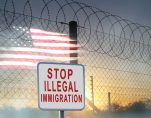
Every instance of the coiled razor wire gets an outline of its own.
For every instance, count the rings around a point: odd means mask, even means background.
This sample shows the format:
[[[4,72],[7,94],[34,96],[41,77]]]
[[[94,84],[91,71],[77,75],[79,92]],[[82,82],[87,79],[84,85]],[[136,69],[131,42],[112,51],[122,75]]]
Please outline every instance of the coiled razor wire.
[[[88,51],[101,53],[102,54],[106,54],[113,57],[117,57],[122,59],[126,59],[134,61],[140,61],[149,64],[151,63],[151,45],[150,47],[151,41],[151,28],[147,26],[143,26],[137,23],[134,23],[129,20],[120,17],[109,13],[88,5],[71,0],[66,0],[62,1],[58,0],[52,0],[46,1],[44,0],[38,1],[44,4],[41,4],[41,9],[38,9],[40,14],[38,19],[39,27],[43,29],[52,31],[53,30],[60,32],[68,32],[66,25],[69,21],[74,20],[78,22],[79,28],[78,36],[79,44]],[[1,16],[0,23],[0,32],[1,36],[8,39],[13,36],[14,39],[22,38],[26,32],[28,30],[35,25],[34,15],[33,14],[34,10],[34,6],[30,0],[24,0],[22,12],[18,13],[16,12],[17,6],[17,1],[11,0],[6,0],[3,9],[1,8],[0,12]],[[14,31],[13,26],[20,26],[20,25],[27,28],[24,32],[18,34],[17,31]],[[12,32],[11,35],[5,35],[6,32]],[[50,6],[55,6],[55,10],[53,7]]]
[[[78,22],[78,43],[80,46],[81,52],[79,55],[79,63],[86,65],[87,97],[90,98],[90,94],[91,88],[89,80],[90,76],[94,76],[94,87],[95,105],[100,108],[104,109],[107,105],[107,93],[111,91],[112,101],[115,102],[121,102],[125,101],[124,105],[138,100],[145,100],[150,101],[151,97],[151,90],[150,86],[151,80],[150,81],[151,71],[150,65],[151,63],[151,28],[148,26],[144,26],[126,19],[121,18],[120,16],[114,15],[83,3],[77,2],[73,0],[38,0],[34,1],[30,0],[22,0],[21,2],[18,0],[6,0],[2,1],[0,9],[0,46],[5,47],[11,47],[15,43],[22,47],[31,46],[30,28],[37,28],[45,30],[63,33],[69,33],[69,29],[68,22],[73,20]],[[6,101],[9,101],[9,105],[12,104],[21,106],[21,103],[25,103],[25,106],[33,106],[37,104],[37,91],[36,87],[35,70],[22,70],[0,69],[0,77],[1,75],[0,84],[0,105],[6,104]],[[40,6],[36,6],[38,2]]]

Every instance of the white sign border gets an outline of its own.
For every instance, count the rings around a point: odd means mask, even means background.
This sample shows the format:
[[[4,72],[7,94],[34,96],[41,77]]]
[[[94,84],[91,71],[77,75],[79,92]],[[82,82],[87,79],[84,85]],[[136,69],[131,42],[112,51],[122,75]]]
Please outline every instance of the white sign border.
[[[64,63],[48,62],[39,62],[37,65],[37,83],[38,97],[38,107],[40,110],[49,111],[47,110],[58,111],[62,110],[66,111],[69,110],[67,111],[72,111],[83,110],[85,107],[85,69],[84,65],[80,64],[76,64]],[[41,108],[40,105],[39,90],[39,65],[42,64],[56,64],[60,65],[58,64],[65,65],[69,65],[82,66],[83,70],[83,84],[84,84],[83,86],[83,90],[84,94],[83,92],[84,97],[83,95],[84,99],[84,104],[83,108],[79,109],[46,109],[48,108],[45,109]]]

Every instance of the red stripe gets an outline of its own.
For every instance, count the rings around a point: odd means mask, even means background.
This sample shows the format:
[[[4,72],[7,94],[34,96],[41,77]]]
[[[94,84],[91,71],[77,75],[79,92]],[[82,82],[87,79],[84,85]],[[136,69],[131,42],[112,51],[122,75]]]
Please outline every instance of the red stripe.
[[[44,59],[29,59],[21,58],[17,59],[13,58],[0,58],[0,61],[10,61],[23,62],[37,62],[44,61]]]

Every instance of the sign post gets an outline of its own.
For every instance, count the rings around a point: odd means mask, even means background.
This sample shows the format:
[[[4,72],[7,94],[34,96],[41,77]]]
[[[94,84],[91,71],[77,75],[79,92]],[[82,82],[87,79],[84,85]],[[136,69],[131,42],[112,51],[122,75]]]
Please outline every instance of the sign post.
[[[64,118],[64,111],[62,111],[64,110],[60,111],[59,116],[59,118]]]

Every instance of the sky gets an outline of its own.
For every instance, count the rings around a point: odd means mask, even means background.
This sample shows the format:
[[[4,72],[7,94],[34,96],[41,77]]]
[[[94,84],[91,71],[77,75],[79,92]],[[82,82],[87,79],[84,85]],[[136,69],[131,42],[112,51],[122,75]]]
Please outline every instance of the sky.
[[[151,6],[151,1],[149,0],[76,0],[74,1],[81,2],[82,2],[100,9],[106,11],[115,15],[118,15],[126,19],[128,19],[132,21],[140,24],[145,25],[151,26],[151,17],[150,13],[151,9],[150,4]],[[34,15],[38,14],[39,10],[43,5],[43,4],[42,0],[30,0],[31,4],[32,2],[33,4],[32,8],[34,8],[36,9]],[[22,11],[24,7],[21,5],[27,0],[21,0],[23,1],[17,0],[15,0],[14,3],[16,8],[19,8],[18,11]],[[0,8],[3,8],[6,0],[1,0],[0,3]],[[12,6],[11,4],[12,0],[7,0],[8,3],[9,1],[9,5]],[[48,1],[50,0],[46,0],[44,1]],[[55,8],[54,5],[53,7]]]
[[[126,19],[128,19],[132,21],[140,24],[145,25],[151,26],[151,14],[150,16],[151,8],[151,1],[149,0],[75,0],[77,1],[89,4],[90,5],[94,6],[100,9],[111,13],[115,15],[118,15]]]

